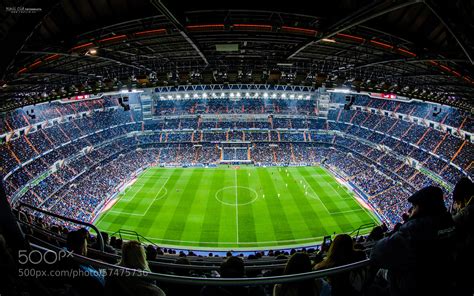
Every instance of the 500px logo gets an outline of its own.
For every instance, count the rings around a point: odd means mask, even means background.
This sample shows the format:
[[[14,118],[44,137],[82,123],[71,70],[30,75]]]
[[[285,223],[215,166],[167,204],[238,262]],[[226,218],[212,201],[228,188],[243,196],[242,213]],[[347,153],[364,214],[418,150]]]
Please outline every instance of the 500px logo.
[[[62,259],[72,257],[72,252],[65,250],[60,250],[56,252],[49,250],[45,252],[41,252],[37,250],[28,251],[26,250],[19,250],[18,257],[19,264],[34,264],[32,265],[41,264],[54,264],[58,262]]]

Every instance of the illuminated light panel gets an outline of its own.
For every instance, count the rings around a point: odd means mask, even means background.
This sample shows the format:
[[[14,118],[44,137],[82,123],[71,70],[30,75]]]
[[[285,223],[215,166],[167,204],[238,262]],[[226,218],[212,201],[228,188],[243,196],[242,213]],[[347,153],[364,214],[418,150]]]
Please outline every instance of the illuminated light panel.
[[[390,99],[396,99],[397,97],[397,95],[389,93],[370,93],[369,96],[373,98],[377,98]]]
[[[186,29],[191,30],[198,30],[215,29],[224,29],[224,24],[204,24],[202,25],[192,25],[186,26]]]
[[[383,93],[381,94],[382,98],[393,99],[395,99],[397,96],[394,94],[387,94]]]
[[[29,66],[30,67],[34,67],[39,65],[43,62],[40,60],[37,61]]]
[[[27,71],[27,70],[26,66],[25,68],[23,68],[16,73],[19,74],[23,73]]]
[[[156,29],[152,30],[142,31],[134,33],[134,35],[144,35],[159,34],[166,33],[166,29]]]
[[[392,45],[377,41],[373,40],[370,40],[370,42],[376,45],[378,45],[382,47],[392,49],[393,47]]]
[[[54,54],[52,55],[51,55],[45,58],[45,61],[47,61],[55,59],[60,57],[60,55],[58,54]]]
[[[434,65],[437,66],[438,66],[438,63],[432,60],[429,61],[429,62]]]
[[[332,39],[324,38],[322,39],[321,40],[321,41],[331,43],[336,43],[336,40]]]
[[[251,24],[234,24],[233,26],[234,28],[253,29],[271,30],[272,30],[272,26],[271,25],[267,25]]]
[[[286,26],[282,26],[281,29],[285,31],[295,32],[300,33],[312,35],[314,35],[318,32],[316,30],[312,29],[303,28],[295,27]]]
[[[123,39],[127,37],[126,35],[119,35],[111,37],[110,37],[98,40],[98,42],[107,42],[116,40],[121,39]]]
[[[461,74],[460,73],[453,70],[452,73],[456,76],[461,77]]]
[[[439,67],[449,72],[452,72],[451,68],[448,67],[440,64],[439,63]]]
[[[93,43],[91,42],[90,42],[76,46],[72,48],[71,49],[71,50],[75,50],[91,46],[93,46]]]
[[[414,57],[418,56],[416,54],[407,50],[401,48],[397,48],[397,50],[401,52],[412,56]]]
[[[362,42],[366,39],[356,36],[347,34],[339,33],[337,34],[336,35],[336,36],[348,39],[356,40],[357,41]]]

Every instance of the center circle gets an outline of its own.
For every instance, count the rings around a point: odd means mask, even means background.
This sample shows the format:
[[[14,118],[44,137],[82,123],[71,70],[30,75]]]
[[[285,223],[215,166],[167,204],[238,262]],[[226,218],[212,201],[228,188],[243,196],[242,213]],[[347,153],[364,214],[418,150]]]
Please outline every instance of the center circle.
[[[240,206],[249,204],[254,202],[259,197],[256,191],[248,187],[242,186],[227,186],[229,187],[224,187],[218,190],[215,194],[216,199],[223,204],[231,206]]]

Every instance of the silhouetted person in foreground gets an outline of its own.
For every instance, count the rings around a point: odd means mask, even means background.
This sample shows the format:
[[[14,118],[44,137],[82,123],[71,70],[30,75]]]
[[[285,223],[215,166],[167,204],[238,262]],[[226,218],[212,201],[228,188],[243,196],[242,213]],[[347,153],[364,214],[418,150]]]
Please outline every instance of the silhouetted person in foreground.
[[[330,287],[324,280],[317,278],[319,279],[312,279],[304,281],[282,284],[275,284],[273,291],[273,296],[317,296],[330,295]],[[296,252],[290,258],[287,263],[283,274],[286,275],[304,273],[312,271],[312,266],[310,258],[306,253]]]
[[[354,249],[353,239],[347,234],[339,234],[334,239],[330,247],[326,257],[322,262],[318,263],[315,267],[316,270],[320,270],[332,268],[352,263],[366,259],[365,253],[363,251]],[[345,296],[358,295],[360,294],[357,288],[363,285],[352,280],[358,278],[354,276],[359,271],[353,271],[351,272],[345,272],[327,277],[331,286],[331,295],[336,296]]]
[[[201,296],[243,296],[262,295],[262,291],[260,287],[233,286],[206,286],[201,289]],[[220,269],[220,276],[223,278],[240,278],[245,277],[245,268],[244,263],[242,259],[238,257],[229,257],[221,264]]]
[[[451,275],[454,267],[455,229],[453,220],[444,203],[443,192],[439,187],[429,186],[420,190],[407,199],[413,205],[413,209],[407,222],[402,225],[397,232],[388,237],[381,240],[373,247],[371,255],[374,265],[382,268],[380,273],[388,282],[390,295],[452,295],[453,289],[453,279]]]
[[[473,270],[474,262],[474,185],[472,181],[467,178],[461,178],[455,186],[453,193],[453,201],[456,212],[453,217],[458,235],[456,265],[457,294],[461,296],[468,295],[474,295],[474,280],[473,282],[474,272]]]

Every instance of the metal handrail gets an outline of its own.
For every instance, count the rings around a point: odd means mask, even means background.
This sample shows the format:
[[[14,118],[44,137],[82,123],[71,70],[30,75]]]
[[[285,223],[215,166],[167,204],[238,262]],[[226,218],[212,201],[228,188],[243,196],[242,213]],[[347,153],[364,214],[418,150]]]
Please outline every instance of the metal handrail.
[[[125,235],[135,236],[140,243],[140,238],[149,243],[155,246],[155,247],[159,247],[158,245],[145,237],[137,232],[132,230],[124,229],[119,229],[119,230],[111,234],[110,236],[115,236],[113,235],[118,234],[120,237],[120,239],[124,239],[122,237],[122,233]]]
[[[92,224],[78,220],[70,218],[53,213],[44,210],[22,202],[20,202],[18,207],[17,207],[19,214],[21,211],[19,210],[23,207],[25,207],[44,214],[50,216],[77,224],[86,226],[92,228],[96,233],[98,240],[100,251],[104,252],[104,243],[102,235],[97,227]]]
[[[348,234],[351,236],[355,233],[356,233],[355,238],[357,239],[359,236],[360,230],[369,228],[370,227],[375,227],[376,225],[376,223],[372,222],[364,224],[363,224],[358,227],[360,228],[355,229],[351,232]]]
[[[182,276],[148,272],[132,269],[111,264],[89,258],[76,254],[72,254],[72,258],[77,262],[90,265],[96,268],[103,269],[118,269],[123,271],[120,274],[136,277],[140,277],[161,282],[177,284],[200,285],[223,286],[242,286],[259,285],[278,284],[295,282],[330,276],[344,272],[347,272],[367,266],[372,262],[368,259],[353,263],[328,269],[297,274],[265,277],[241,278],[207,278],[186,276]],[[34,249],[45,251],[52,251],[36,244],[31,244]]]

